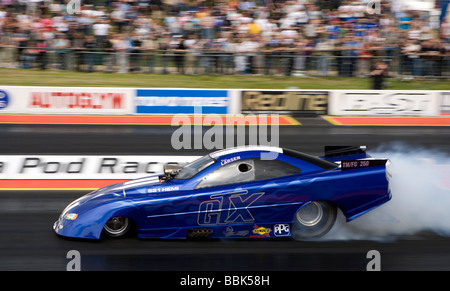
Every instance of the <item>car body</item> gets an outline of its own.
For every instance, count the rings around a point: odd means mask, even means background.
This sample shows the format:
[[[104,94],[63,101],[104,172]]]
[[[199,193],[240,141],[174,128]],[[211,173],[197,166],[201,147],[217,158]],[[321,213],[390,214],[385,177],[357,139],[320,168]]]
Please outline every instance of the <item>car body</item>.
[[[192,237],[233,238],[252,238],[289,237],[308,238],[322,236],[333,226],[338,208],[349,221],[390,200],[391,196],[388,185],[389,175],[386,170],[387,159],[374,159],[365,152],[365,147],[329,147],[325,149],[325,156],[318,157],[278,147],[258,146],[246,146],[217,151],[206,155],[182,167],[168,169],[165,174],[141,178],[105,187],[92,192],[74,201],[66,207],[53,227],[58,235],[68,237],[98,239],[106,235],[112,237],[122,236],[133,227],[140,238],[169,238],[182,239]]]

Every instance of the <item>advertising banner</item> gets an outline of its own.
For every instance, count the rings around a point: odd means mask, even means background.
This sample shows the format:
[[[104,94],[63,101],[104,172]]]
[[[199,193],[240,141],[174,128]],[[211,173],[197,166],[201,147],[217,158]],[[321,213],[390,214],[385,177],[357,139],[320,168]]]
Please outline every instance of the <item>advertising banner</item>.
[[[267,112],[303,114],[323,115],[327,113],[328,99],[328,91],[322,91],[286,90],[243,90],[241,93],[241,108],[242,112],[263,112],[267,113]]]
[[[443,91],[445,92],[441,92],[441,100],[440,111],[440,115],[446,116],[450,116],[450,91]]]
[[[440,110],[439,106],[440,102],[440,92],[434,91],[330,91],[330,97],[328,111],[328,115],[345,116],[438,116]]]
[[[215,114],[219,115],[271,113],[295,115],[372,116],[429,116],[450,115],[450,91],[429,91],[345,90],[261,90],[239,89],[226,90],[212,89],[180,89],[158,88],[154,89],[69,87],[42,87],[0,86],[0,114],[46,115],[51,116],[79,115],[94,116],[109,115],[122,116],[139,115],[146,116],[150,115],[199,114]]]
[[[228,112],[229,99],[227,90],[213,90],[191,89],[137,89],[135,98],[136,114],[197,114],[227,114]]]
[[[183,165],[198,157],[196,156],[168,156],[164,155],[158,156],[119,156],[67,155],[2,155],[0,158],[0,179],[22,179],[25,177],[28,179],[132,179],[142,177],[146,175],[163,174],[163,169],[166,164],[176,164]]]
[[[119,156],[69,155],[2,155],[0,158],[0,190],[11,189],[94,189],[108,185],[125,181],[157,174],[163,174],[165,164],[173,164],[181,166],[198,158],[198,156],[127,156],[123,155]]]
[[[130,114],[134,111],[132,101],[133,93],[133,89],[123,88],[95,88],[61,87],[32,87],[10,86],[0,86],[0,113],[43,114],[106,114],[121,115]]]

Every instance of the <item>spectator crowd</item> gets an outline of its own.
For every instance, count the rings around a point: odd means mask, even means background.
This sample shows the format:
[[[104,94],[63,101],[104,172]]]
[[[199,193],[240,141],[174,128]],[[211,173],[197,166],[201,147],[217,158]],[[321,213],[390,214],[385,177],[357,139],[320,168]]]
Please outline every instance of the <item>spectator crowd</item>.
[[[191,74],[209,73],[230,74],[260,74],[301,76],[312,70],[319,76],[326,76],[333,73],[340,76],[369,76],[376,61],[383,61],[401,75],[409,74],[415,77],[428,76],[449,77],[450,32],[449,16],[441,23],[433,24],[428,11],[410,11],[394,8],[389,0],[382,0],[376,10],[368,6],[368,0],[222,0],[211,1],[191,0],[53,0],[0,0],[0,67],[72,69],[90,72],[98,69],[108,72],[149,72]]]

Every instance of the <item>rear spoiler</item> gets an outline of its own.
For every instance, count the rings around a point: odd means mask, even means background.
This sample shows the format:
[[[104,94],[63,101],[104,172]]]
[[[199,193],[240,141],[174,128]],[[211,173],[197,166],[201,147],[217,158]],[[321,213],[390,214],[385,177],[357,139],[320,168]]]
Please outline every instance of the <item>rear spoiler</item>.
[[[331,161],[338,162],[338,164],[340,160],[341,170],[359,169],[363,168],[379,166],[383,166],[387,163],[387,159],[374,159],[369,156],[366,152],[367,148],[366,146],[325,146],[324,150],[325,152],[325,158]]]
[[[324,149],[325,158],[332,158],[342,156],[356,155],[365,154],[367,147],[365,146],[325,146]]]

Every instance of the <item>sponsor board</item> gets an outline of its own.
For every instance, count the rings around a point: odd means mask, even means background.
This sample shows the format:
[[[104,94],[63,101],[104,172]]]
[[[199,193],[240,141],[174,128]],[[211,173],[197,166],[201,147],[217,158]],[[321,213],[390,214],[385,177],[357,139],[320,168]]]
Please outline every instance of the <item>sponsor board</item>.
[[[440,92],[434,91],[330,91],[330,97],[328,111],[328,115],[343,116],[438,116],[440,110],[439,106],[440,102]]]
[[[100,115],[163,114],[196,114],[199,107],[203,114],[238,114],[240,110],[240,94],[238,90],[201,89],[183,89],[157,88],[153,89],[86,87],[42,87],[20,86],[0,86],[0,113],[37,114],[96,114]]]
[[[408,116],[323,116],[322,118],[327,121],[334,125],[355,126],[450,126],[450,116],[436,116],[430,117]]]
[[[328,91],[314,91],[292,90],[243,90],[241,93],[241,109],[243,113],[248,111],[255,112],[286,112],[300,114],[313,114],[317,115],[326,114],[328,103]]]
[[[2,155],[0,158],[0,189],[54,189],[94,189],[107,185],[152,175],[159,174],[163,174],[163,169],[166,164],[174,164],[183,165],[198,158],[198,156],[106,156],[60,155]]]
[[[441,98],[440,111],[440,115],[446,116],[450,116],[450,91],[444,91],[446,92],[441,92]],[[0,106],[1,108],[1,104]]]
[[[227,90],[186,89],[137,89],[134,101],[137,114],[195,114],[200,107],[202,114],[227,114],[228,112],[229,99]]]
[[[71,87],[34,87],[6,86],[0,88],[0,113],[44,114],[117,114],[121,115],[130,114],[134,112],[132,101],[133,89],[123,88],[93,88]]]
[[[240,89],[227,90],[211,89],[180,89],[158,88],[154,89],[83,87],[38,87],[16,86],[0,86],[0,114],[7,115],[13,114],[34,115],[77,115],[98,116],[107,115],[124,116],[149,115],[202,114],[207,115],[212,114],[225,115],[245,113],[285,113],[291,115],[318,115],[351,116],[429,116],[450,115],[450,91],[409,91],[335,90],[328,91],[322,90],[262,90]],[[109,123],[123,123],[117,120]],[[141,124],[143,120],[132,121]]]

